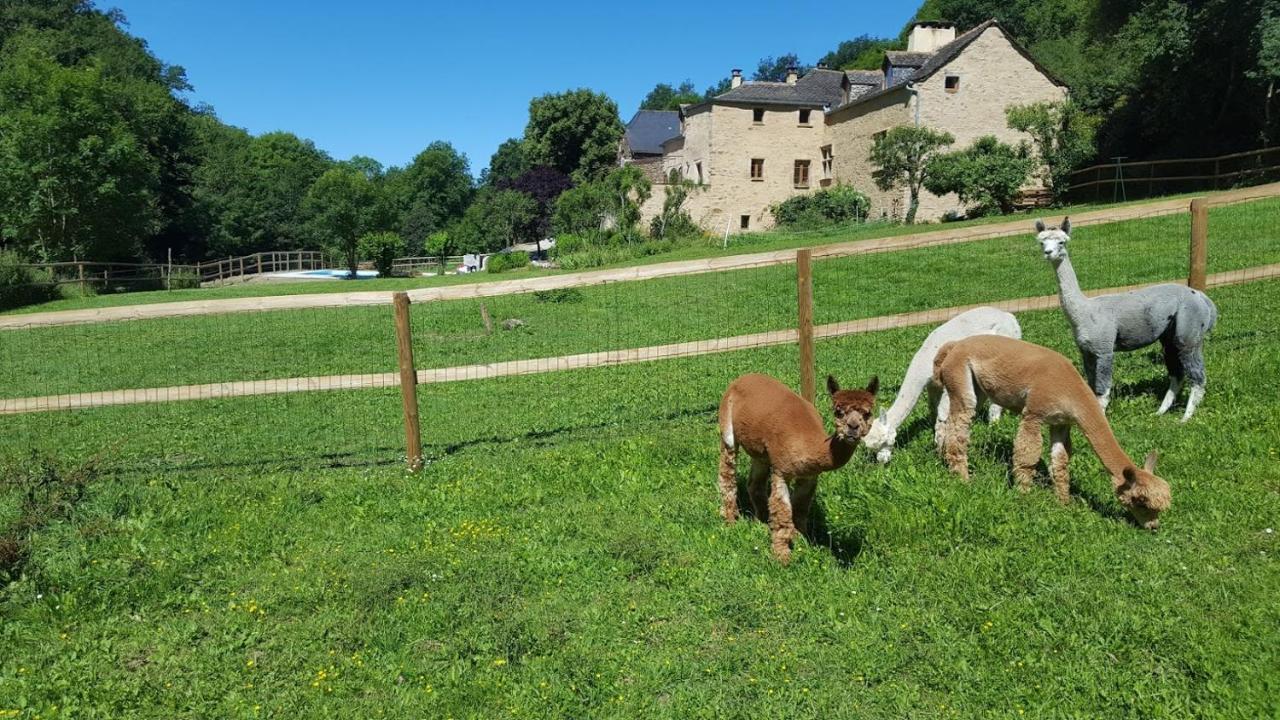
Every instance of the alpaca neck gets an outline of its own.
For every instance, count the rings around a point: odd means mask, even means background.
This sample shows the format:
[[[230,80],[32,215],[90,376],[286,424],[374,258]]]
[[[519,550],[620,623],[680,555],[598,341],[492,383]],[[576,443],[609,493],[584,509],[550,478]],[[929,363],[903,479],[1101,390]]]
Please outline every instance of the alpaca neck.
[[[1113,433],[1096,399],[1086,390],[1077,401],[1076,421],[1078,425],[1104,466],[1114,478],[1122,477],[1124,469],[1133,466],[1133,462],[1120,446]]]
[[[851,459],[856,447],[856,443],[842,441],[834,434],[825,438],[812,451],[816,459],[815,468],[818,472],[827,472],[839,469],[845,465]]]
[[[1060,302],[1068,318],[1074,326],[1077,317],[1082,315],[1088,301],[1081,289],[1069,258],[1065,255],[1055,263],[1055,269],[1060,291]]]

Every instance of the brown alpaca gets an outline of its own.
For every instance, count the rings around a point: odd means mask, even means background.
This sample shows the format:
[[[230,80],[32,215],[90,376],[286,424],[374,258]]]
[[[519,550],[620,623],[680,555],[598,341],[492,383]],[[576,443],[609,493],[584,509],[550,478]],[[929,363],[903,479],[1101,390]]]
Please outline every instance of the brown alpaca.
[[[943,385],[951,398],[951,414],[943,435],[943,456],[950,469],[968,480],[967,450],[971,423],[979,397],[987,397],[994,403],[1023,415],[1014,445],[1013,472],[1021,490],[1029,490],[1042,450],[1041,425],[1049,424],[1051,447],[1050,473],[1058,499],[1065,505],[1069,500],[1070,425],[1078,425],[1112,477],[1116,497],[1142,526],[1152,530],[1159,526],[1158,514],[1171,507],[1169,484],[1154,474],[1156,453],[1148,454],[1144,468],[1137,468],[1116,441],[1096,397],[1067,358],[1047,348],[1002,336],[980,335],[942,345],[934,361],[934,379]]]
[[[819,474],[845,466],[870,424],[879,380],[873,377],[865,390],[841,390],[835,379],[828,375],[827,386],[834,408],[836,433],[828,435],[817,409],[776,379],[760,374],[747,374],[734,381],[725,392],[719,410],[721,441],[719,483],[722,499],[722,517],[730,524],[738,517],[736,469],[736,450],[741,447],[752,459],[748,490],[756,517],[768,518],[773,554],[785,565],[790,559],[792,539],[797,529],[807,535],[809,513]],[[787,486],[794,484],[794,494]]]

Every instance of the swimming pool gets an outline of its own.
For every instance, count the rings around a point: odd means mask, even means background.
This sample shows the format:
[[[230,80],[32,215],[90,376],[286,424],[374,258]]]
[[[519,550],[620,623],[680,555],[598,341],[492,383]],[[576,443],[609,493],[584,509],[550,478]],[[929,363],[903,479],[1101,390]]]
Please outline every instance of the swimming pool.
[[[298,271],[271,273],[273,277],[324,279],[357,280],[377,278],[380,272],[373,270],[358,270],[355,278],[351,278],[349,270],[342,269],[317,269],[319,270]]]

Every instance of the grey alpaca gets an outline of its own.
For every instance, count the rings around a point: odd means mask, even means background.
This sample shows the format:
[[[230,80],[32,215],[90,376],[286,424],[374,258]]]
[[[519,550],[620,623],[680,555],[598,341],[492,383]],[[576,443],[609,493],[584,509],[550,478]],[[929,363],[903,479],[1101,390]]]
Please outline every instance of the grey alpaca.
[[[1059,227],[1048,227],[1040,220],[1035,225],[1045,259],[1054,266],[1059,284],[1061,303],[1083,357],[1086,376],[1104,410],[1110,398],[1114,352],[1136,350],[1160,341],[1170,380],[1169,386],[1157,414],[1166,413],[1177,398],[1184,379],[1190,383],[1191,390],[1182,422],[1189,420],[1203,396],[1206,381],[1203,354],[1203,342],[1216,323],[1218,312],[1213,302],[1200,291],[1179,284],[1163,284],[1124,293],[1087,298],[1081,290],[1067,252],[1071,229],[1069,218]]]

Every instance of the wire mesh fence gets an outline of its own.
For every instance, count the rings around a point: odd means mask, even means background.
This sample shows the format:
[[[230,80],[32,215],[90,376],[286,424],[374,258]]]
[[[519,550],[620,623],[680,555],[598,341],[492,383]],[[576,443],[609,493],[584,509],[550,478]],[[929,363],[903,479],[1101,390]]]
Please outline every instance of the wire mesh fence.
[[[0,333],[0,420],[6,452],[66,443],[72,426],[82,451],[100,451],[172,428],[173,445],[136,447],[132,456],[205,464],[219,462],[200,450],[202,440],[248,462],[398,462],[405,454],[396,332],[390,295],[369,304],[246,310],[116,321],[50,325],[12,315]],[[733,264],[734,269],[630,280],[594,280],[586,285],[413,302],[408,324],[419,391],[421,430],[428,459],[468,443],[518,439],[545,443],[572,433],[634,428],[689,415],[712,415],[724,386],[740,373],[764,370],[800,386],[797,269],[792,252],[789,263],[772,256]],[[850,385],[877,371],[892,392],[924,333],[967,307],[986,303],[1038,317],[1026,338],[1073,352],[1057,307],[1063,266],[1049,261],[1029,224],[1020,234],[824,258],[817,252],[811,268],[817,376],[832,372]],[[1190,213],[1076,227],[1067,248],[1072,279],[1085,293],[1162,282],[1185,282],[1189,272]],[[1210,208],[1207,282],[1208,288],[1280,278],[1280,199]]]

